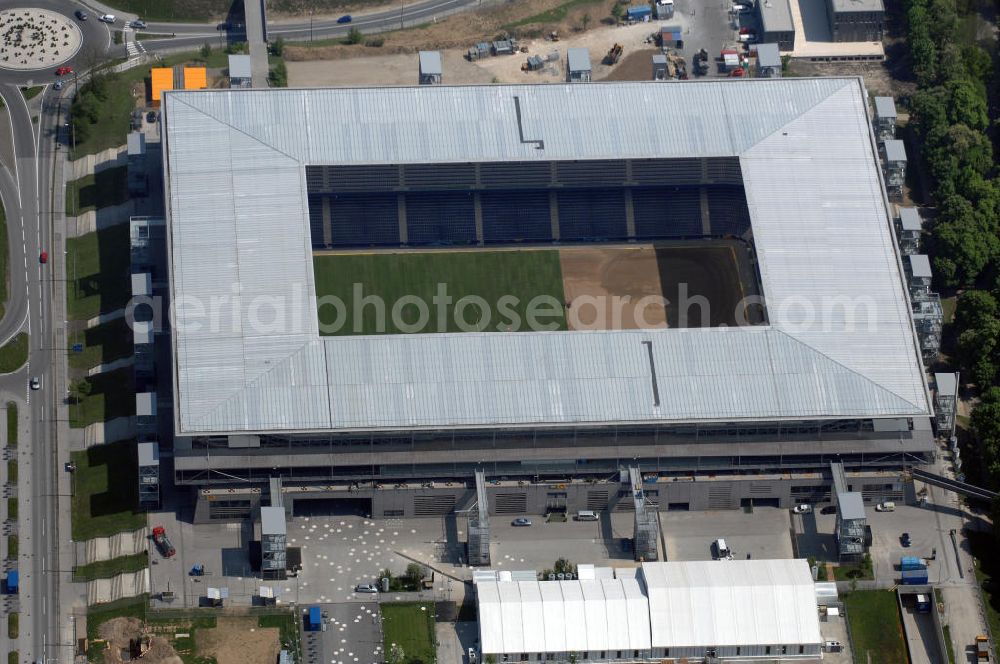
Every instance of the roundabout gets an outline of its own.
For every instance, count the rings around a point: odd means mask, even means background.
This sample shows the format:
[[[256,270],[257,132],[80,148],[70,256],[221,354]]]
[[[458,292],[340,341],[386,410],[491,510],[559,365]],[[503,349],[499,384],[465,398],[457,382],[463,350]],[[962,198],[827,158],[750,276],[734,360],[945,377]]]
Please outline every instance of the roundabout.
[[[82,48],[83,36],[79,26],[70,18],[57,12],[39,8],[15,8],[0,11],[0,68],[19,71],[32,71],[60,65],[70,60]]]

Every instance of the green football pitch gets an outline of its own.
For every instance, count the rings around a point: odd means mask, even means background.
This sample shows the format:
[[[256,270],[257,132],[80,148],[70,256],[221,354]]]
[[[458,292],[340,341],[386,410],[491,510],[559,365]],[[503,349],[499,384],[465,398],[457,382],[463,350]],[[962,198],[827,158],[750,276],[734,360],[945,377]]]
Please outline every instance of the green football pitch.
[[[469,331],[522,331],[533,329],[527,323],[529,308],[535,313],[534,320],[552,330],[566,330],[564,291],[558,250],[518,250],[514,251],[444,251],[360,254],[314,254],[314,271],[321,335],[425,333]]]

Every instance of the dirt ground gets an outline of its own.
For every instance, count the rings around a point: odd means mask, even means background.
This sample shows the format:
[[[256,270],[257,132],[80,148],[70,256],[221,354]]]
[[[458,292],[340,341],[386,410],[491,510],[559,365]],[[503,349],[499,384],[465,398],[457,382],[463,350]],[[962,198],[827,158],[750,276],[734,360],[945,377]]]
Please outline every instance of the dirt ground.
[[[387,33],[382,47],[337,44],[310,47],[289,45],[284,48],[290,87],[328,85],[412,85],[417,83],[417,50],[442,50],[445,84],[518,83],[561,82],[566,79],[566,49],[580,47],[590,49],[594,80],[599,80],[614,74],[635,50],[652,53],[650,38],[655,29],[655,24],[608,25],[612,2],[600,0],[574,7],[560,20],[511,25],[559,6],[566,0],[534,0],[530,3],[512,3],[446,18],[423,27]],[[496,39],[508,26],[527,52],[508,56],[489,57],[471,64],[463,56],[474,43]],[[558,51],[558,59],[540,71],[525,72],[520,69],[529,55],[548,55]],[[648,80],[651,76],[649,57],[630,60],[639,64],[644,58],[647,64],[629,66],[630,75],[612,80]],[[616,42],[625,47],[625,59],[615,67],[602,64],[603,57]],[[560,41],[554,42],[542,37],[554,31],[560,35]],[[335,62],[350,59],[350,65]]]
[[[255,618],[228,618],[218,617],[217,627],[212,629],[199,629],[195,634],[195,642],[199,656],[215,658],[218,664],[273,664],[277,659],[280,649],[279,632],[278,628],[259,628]]]
[[[716,242],[699,246],[685,242],[674,244],[656,244],[656,255],[662,292],[668,303],[666,317],[668,326],[685,328],[731,326],[739,324],[748,318],[753,322],[757,321],[758,312],[745,313],[744,297],[755,293],[756,278],[749,265],[744,248],[738,242]],[[707,302],[707,307],[698,304]]]
[[[106,664],[119,664],[124,661],[121,655],[123,648],[128,648],[130,640],[140,638],[143,634],[143,623],[135,618],[115,618],[104,623],[99,629],[99,636],[108,642],[108,647],[104,654],[104,660]],[[182,660],[165,638],[158,636],[152,636],[150,640],[150,649],[142,656],[141,661],[150,664],[182,664]]]
[[[567,321],[570,330],[621,329],[641,329],[666,327],[666,315],[660,298],[646,307],[639,304],[644,296],[662,296],[656,250],[651,245],[605,246],[563,248],[559,250],[565,297],[568,304]],[[629,296],[628,302],[623,302],[619,309],[611,299],[615,297]],[[642,307],[637,320],[637,303]]]

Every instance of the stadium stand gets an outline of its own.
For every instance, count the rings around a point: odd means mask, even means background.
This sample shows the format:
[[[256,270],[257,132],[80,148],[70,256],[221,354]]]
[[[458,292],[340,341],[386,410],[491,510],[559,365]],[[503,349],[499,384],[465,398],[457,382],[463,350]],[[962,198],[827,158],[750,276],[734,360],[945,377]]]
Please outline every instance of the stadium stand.
[[[337,247],[398,245],[400,241],[397,206],[397,195],[392,193],[380,194],[343,194],[330,196],[331,237],[332,241],[331,246]],[[321,218],[320,223],[321,228],[323,223]],[[317,239],[313,237],[314,245]]]
[[[712,230],[713,234],[741,236],[749,230],[751,223],[744,190],[742,186],[718,186],[707,188],[707,197]]]
[[[642,239],[697,237],[704,236],[701,217],[699,187],[672,187],[670,188],[640,188],[632,190],[632,197],[636,237]]]
[[[562,190],[557,193],[559,216],[560,239],[564,241],[595,241],[624,239],[628,237],[626,219],[624,189],[596,189]]]
[[[553,240],[552,233],[548,191],[491,191],[483,192],[480,197],[483,221],[484,243],[489,244],[525,242],[548,242]]]
[[[476,243],[475,217],[473,195],[469,192],[437,192],[417,193],[406,194],[406,225],[409,245],[464,245]]]

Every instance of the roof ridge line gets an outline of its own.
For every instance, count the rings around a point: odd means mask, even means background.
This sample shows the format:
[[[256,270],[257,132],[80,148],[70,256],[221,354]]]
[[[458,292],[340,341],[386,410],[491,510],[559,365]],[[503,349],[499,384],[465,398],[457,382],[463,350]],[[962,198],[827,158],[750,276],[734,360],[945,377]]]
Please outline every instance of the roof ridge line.
[[[801,346],[820,356],[851,374],[859,377],[869,384],[895,397],[908,405],[920,409],[918,405],[913,403],[908,399],[881,384],[876,382],[867,376],[839,361],[788,332],[771,324],[772,329],[797,343]]]
[[[300,164],[303,160],[271,144],[248,132],[233,125],[232,123],[220,118],[200,107],[194,105],[183,100],[183,95],[177,96],[177,103],[182,103],[188,107],[242,135],[247,137],[263,146],[267,147],[284,156]],[[170,100],[174,98],[174,95],[169,95]]]

